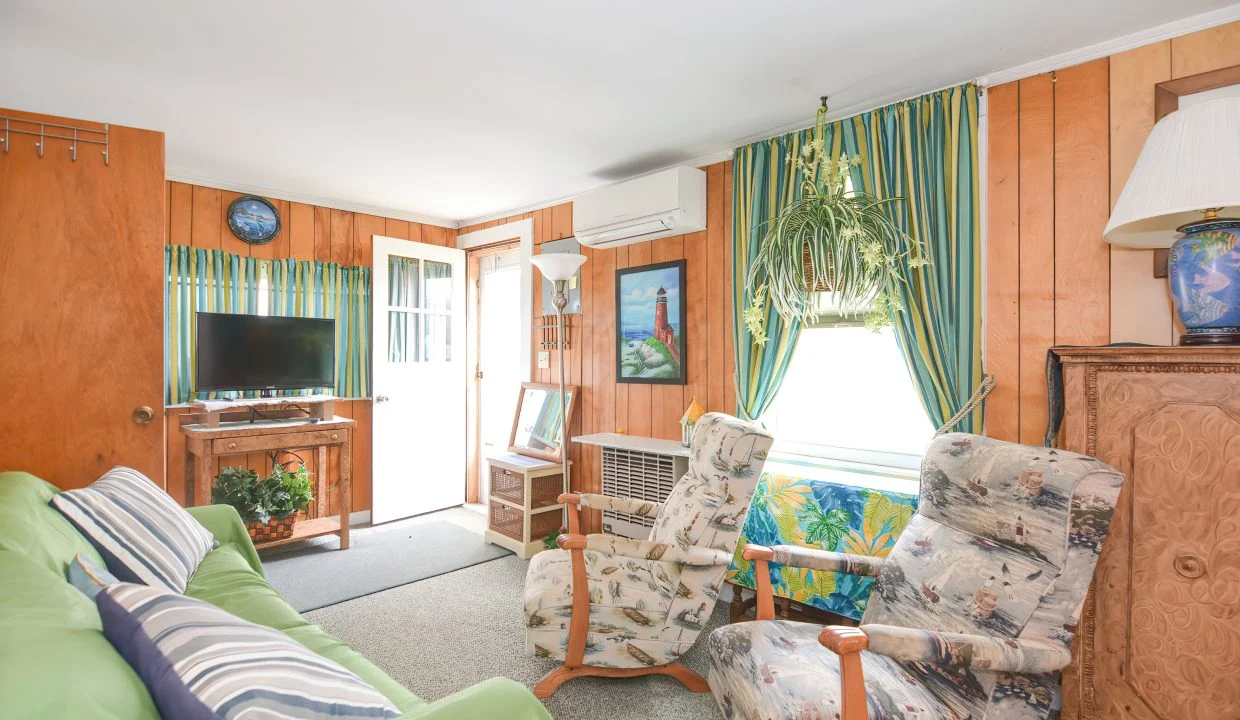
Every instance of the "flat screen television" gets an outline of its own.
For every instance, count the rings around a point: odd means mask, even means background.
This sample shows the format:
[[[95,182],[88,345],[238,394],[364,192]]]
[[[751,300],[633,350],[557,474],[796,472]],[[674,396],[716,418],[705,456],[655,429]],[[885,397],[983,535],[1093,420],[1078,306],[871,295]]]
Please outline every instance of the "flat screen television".
[[[259,316],[255,315],[197,312],[197,338],[196,389],[202,391],[301,389],[306,388],[329,388],[335,386],[335,321],[331,319]]]

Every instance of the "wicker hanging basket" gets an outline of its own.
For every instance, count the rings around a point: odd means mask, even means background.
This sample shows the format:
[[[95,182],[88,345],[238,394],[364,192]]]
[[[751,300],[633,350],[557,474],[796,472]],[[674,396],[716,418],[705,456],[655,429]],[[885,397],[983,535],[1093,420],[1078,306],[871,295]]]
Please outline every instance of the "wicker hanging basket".
[[[802,264],[804,281],[807,289],[812,292],[829,292],[831,289],[831,282],[832,276],[830,259],[828,262],[828,272],[826,278],[820,278],[815,282],[813,262],[809,247],[805,246],[802,252]]]

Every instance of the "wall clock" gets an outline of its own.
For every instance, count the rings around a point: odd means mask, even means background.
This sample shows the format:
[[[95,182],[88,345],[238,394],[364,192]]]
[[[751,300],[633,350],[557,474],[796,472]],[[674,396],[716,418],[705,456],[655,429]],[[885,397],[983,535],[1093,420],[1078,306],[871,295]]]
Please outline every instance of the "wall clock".
[[[279,233],[281,226],[281,219],[279,213],[273,204],[261,197],[249,195],[238,198],[231,203],[227,212],[227,221],[231,231],[236,237],[249,244],[260,245],[271,242]]]

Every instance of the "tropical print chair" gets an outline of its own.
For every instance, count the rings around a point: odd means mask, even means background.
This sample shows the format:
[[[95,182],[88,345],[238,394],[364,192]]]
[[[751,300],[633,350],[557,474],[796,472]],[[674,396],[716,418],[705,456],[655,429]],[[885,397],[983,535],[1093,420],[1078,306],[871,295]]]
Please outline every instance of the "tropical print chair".
[[[1071,661],[1070,645],[1124,479],[1116,470],[1093,458],[1054,449],[1018,445],[966,434],[947,434],[933,440],[922,463],[919,509],[887,558],[862,557],[795,547],[746,547],[745,556],[755,561],[759,587],[759,620],[720,628],[709,637],[710,686],[726,718],[843,718],[950,718],[1032,720],[1051,717],[1059,689],[1059,671]],[[771,620],[770,562],[802,568],[807,572],[841,572],[878,577],[859,629]]]
[[[675,661],[692,645],[711,615],[725,573],[731,561],[773,437],[754,426],[718,412],[702,416],[694,432],[688,471],[663,504],[588,494],[566,494],[560,497],[569,507],[569,534],[559,536],[560,549],[535,554],[527,573],[524,602],[527,625],[527,648],[536,656],[564,660],[564,664],[544,678],[534,690],[539,697],[549,697],[562,682],[579,675],[626,677],[655,673],[672,675],[697,693],[709,690],[704,679]],[[580,535],[579,508],[607,509],[656,518],[649,539],[637,540],[601,534]]]

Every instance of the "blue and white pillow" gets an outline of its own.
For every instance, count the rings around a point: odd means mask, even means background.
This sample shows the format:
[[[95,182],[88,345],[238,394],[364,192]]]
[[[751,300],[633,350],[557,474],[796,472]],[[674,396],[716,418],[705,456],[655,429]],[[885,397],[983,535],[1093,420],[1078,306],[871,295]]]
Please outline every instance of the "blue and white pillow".
[[[119,583],[118,579],[107,571],[99,567],[89,559],[78,553],[68,567],[67,576],[70,583],[93,601],[101,591],[111,585]]]
[[[183,720],[207,720],[248,718],[314,720],[330,718],[366,719],[399,717],[400,712],[384,695],[342,666],[315,653],[276,630],[244,621],[206,602],[153,587],[122,583],[106,587],[96,598],[106,637],[130,664],[144,682],[162,717]]]
[[[121,580],[170,589],[182,594],[199,564],[215,545],[213,536],[166,493],[137,470],[117,466],[86,488],[57,493],[48,503],[63,514],[99,551],[111,572]]]

